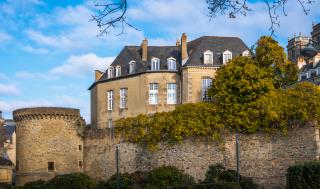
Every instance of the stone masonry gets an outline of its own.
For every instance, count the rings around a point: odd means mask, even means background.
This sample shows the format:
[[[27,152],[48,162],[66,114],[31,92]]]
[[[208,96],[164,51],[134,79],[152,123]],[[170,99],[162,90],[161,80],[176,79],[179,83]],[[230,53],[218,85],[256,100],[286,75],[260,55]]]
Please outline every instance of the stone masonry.
[[[235,135],[231,133],[226,133],[224,143],[209,142],[205,142],[195,139],[189,139],[180,144],[172,145],[161,144],[159,151],[151,152],[146,149],[131,143],[123,142],[120,138],[111,139],[111,131],[104,129],[95,129],[91,130],[87,130],[84,142],[84,172],[96,179],[105,179],[114,174],[116,169],[115,151],[116,145],[119,145],[120,153],[120,172],[133,172],[137,170],[148,170],[163,165],[174,165],[197,179],[203,179],[209,165],[219,163],[230,169],[236,170]],[[240,171],[242,175],[253,178],[253,180],[266,188],[280,188],[284,187],[286,181],[285,176],[287,168],[295,163],[319,159],[320,140],[319,139],[319,129],[311,124],[302,127],[293,129],[285,135],[280,133],[275,135],[257,134],[248,135],[244,134],[240,134]]]

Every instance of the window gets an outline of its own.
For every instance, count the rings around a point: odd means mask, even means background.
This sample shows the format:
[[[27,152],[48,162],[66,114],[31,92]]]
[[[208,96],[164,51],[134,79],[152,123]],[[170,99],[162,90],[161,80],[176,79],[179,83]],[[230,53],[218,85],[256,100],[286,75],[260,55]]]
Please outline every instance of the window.
[[[173,58],[169,58],[167,61],[168,70],[176,70],[176,60]]]
[[[116,68],[116,77],[122,76],[121,75],[121,68],[122,67],[118,66]]]
[[[54,162],[48,162],[48,171],[54,171],[55,167]]]
[[[156,58],[153,58],[151,61],[151,70],[154,71],[160,70],[160,59]]]
[[[204,64],[213,64],[213,53],[211,51],[208,51],[204,52]]]
[[[78,167],[81,168],[83,167],[83,162],[84,161],[80,160],[78,162]]]
[[[223,54],[223,64],[226,64],[228,61],[232,59],[232,52],[231,52],[228,50],[226,50]]]
[[[175,83],[168,83],[167,86],[167,104],[176,104],[177,100],[177,88]]]
[[[250,52],[247,50],[243,52],[242,51],[242,56],[245,57],[249,57],[250,56]]]
[[[109,110],[109,111],[113,110],[113,90],[111,90],[107,92],[107,110]]]
[[[131,61],[129,64],[129,74],[135,73],[135,68],[136,70],[135,65],[135,61]]]
[[[149,86],[149,104],[154,104],[152,105],[158,104],[158,83],[150,83]]]
[[[108,78],[113,78],[114,74],[114,68],[110,66],[108,69]]]
[[[108,119],[108,128],[113,128],[113,124],[112,119]]]
[[[78,147],[79,151],[82,151],[82,145],[79,145]]]
[[[202,99],[203,101],[207,101],[211,100],[211,98],[208,94],[208,90],[212,83],[212,79],[208,78],[204,78],[203,80],[202,78]]]
[[[121,88],[120,91],[120,109],[123,109],[127,107],[127,88]]]

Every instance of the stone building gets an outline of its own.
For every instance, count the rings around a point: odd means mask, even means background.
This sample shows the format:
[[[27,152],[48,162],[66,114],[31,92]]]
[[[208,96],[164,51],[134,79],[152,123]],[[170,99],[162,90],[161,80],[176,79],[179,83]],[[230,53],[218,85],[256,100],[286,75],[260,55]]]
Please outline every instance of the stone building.
[[[176,46],[148,46],[148,39],[143,40],[141,46],[126,46],[116,58],[106,72],[96,71],[95,82],[90,86],[91,96],[91,123],[93,127],[100,128],[111,128],[115,120],[126,117],[135,116],[139,114],[150,114],[161,111],[169,111],[174,109],[177,104],[191,103],[210,100],[208,93],[208,87],[210,86],[217,69],[228,62],[232,57],[243,56],[249,56],[249,50],[242,40],[236,37],[226,37],[204,36],[187,43],[187,37],[185,33],[181,36],[181,42],[177,41]]]
[[[301,33],[297,38],[296,36],[289,40],[287,48],[288,52],[288,59],[297,64],[299,69],[300,69],[298,79],[300,81],[309,81],[315,83],[319,85],[320,83],[320,78],[319,80],[320,72],[320,23],[313,25],[312,29],[311,36],[301,36]],[[302,49],[306,47],[310,43],[314,44],[313,45],[319,52],[317,55],[311,58],[304,57],[301,53]]]
[[[85,123],[78,109],[60,108],[44,108],[30,108],[15,110],[13,115],[17,128],[16,127],[17,139],[16,144],[17,150],[16,173],[16,181],[17,185],[23,185],[24,183],[41,179],[47,180],[59,174],[75,172],[83,172],[83,130],[85,126]]]

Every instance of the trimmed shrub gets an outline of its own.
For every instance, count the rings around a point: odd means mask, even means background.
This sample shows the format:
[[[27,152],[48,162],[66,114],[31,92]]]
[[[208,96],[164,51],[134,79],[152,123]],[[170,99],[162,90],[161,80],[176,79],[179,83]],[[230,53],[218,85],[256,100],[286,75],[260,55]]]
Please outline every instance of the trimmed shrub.
[[[302,164],[298,164],[290,167],[287,170],[286,179],[287,177],[287,189],[320,189],[320,161],[313,161],[311,162],[307,162]]]
[[[92,189],[95,187],[95,183],[94,182],[90,177],[85,174],[81,173],[70,173],[72,174],[67,174],[59,175],[47,182],[46,188],[49,189]]]
[[[46,182],[42,180],[40,180],[36,181],[27,183],[23,186],[23,189],[46,189]]]
[[[120,173],[119,176],[120,185],[120,189],[129,189],[133,188],[134,184],[134,180],[130,174],[128,173]],[[117,189],[117,175],[115,174],[109,178],[105,184],[105,188],[108,189]]]
[[[149,179],[148,184],[151,188],[153,186],[160,187],[171,187],[186,186],[191,185],[195,183],[193,177],[187,174],[185,174],[180,170],[173,166],[164,166],[156,168],[149,172],[148,181]]]
[[[237,175],[236,171],[226,169],[223,165],[219,164],[215,165],[210,165],[208,170],[205,175],[205,180],[201,183],[205,184],[207,183],[220,184],[222,183],[223,185],[237,182]],[[252,181],[252,179],[239,175],[241,189],[257,189],[260,187]]]

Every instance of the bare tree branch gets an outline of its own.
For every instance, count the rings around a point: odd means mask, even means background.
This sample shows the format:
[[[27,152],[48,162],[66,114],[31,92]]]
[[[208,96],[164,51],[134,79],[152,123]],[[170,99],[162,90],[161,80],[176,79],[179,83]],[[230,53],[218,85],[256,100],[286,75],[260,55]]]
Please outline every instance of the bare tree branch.
[[[102,3],[97,3],[95,6],[97,9],[96,15],[92,15],[91,21],[95,21],[100,31],[100,35],[107,34],[112,30],[116,30],[120,28],[120,33],[116,35],[124,34],[125,27],[129,27],[134,29],[139,31],[139,29],[129,23],[126,16],[128,5],[127,0],[101,0]],[[209,13],[208,15],[211,21],[218,14],[224,15],[228,14],[230,18],[236,18],[239,14],[245,16],[251,10],[248,6],[248,0],[205,0],[208,6]],[[279,16],[282,14],[287,17],[286,6],[289,0],[264,0],[265,3],[268,9],[268,14],[270,21],[270,29],[271,35],[274,35],[276,28],[280,27],[280,23]],[[298,1],[304,13],[308,15],[310,11],[309,7],[315,0],[294,0]]]
[[[246,16],[247,12],[251,11],[251,10],[247,5],[247,0],[206,0],[207,4],[208,4],[209,14],[210,20],[214,17],[219,13],[223,15],[227,13],[228,13],[230,18],[235,18],[239,14]],[[268,13],[270,21],[270,26],[269,30],[273,36],[277,27],[280,27],[280,23],[279,16],[280,16],[279,9],[281,9],[283,16],[287,16],[286,10],[285,9],[288,2],[288,0],[264,0],[268,9]],[[309,14],[310,10],[308,7],[309,6],[315,1],[312,0],[295,0],[298,1],[302,8],[303,12],[307,15]],[[289,0],[292,1],[294,0]]]

